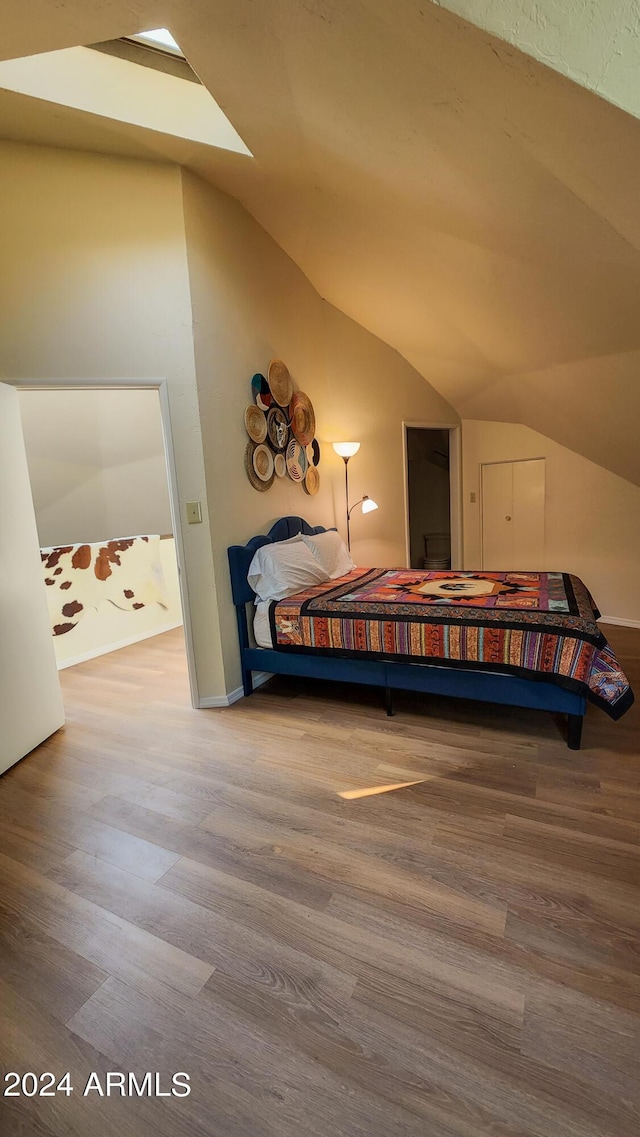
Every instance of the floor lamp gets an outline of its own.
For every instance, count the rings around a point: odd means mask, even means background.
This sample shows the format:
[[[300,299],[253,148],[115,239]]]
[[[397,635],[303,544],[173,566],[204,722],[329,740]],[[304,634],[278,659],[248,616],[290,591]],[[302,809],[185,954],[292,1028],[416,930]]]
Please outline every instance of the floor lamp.
[[[345,489],[347,546],[350,551],[350,522],[352,511],[361,504],[363,514],[376,510],[378,507],[376,502],[367,495],[365,495],[350,507],[349,502],[348,469],[349,460],[357,453],[360,447],[360,442],[337,442],[332,445],[334,450],[342,458],[345,464]]]

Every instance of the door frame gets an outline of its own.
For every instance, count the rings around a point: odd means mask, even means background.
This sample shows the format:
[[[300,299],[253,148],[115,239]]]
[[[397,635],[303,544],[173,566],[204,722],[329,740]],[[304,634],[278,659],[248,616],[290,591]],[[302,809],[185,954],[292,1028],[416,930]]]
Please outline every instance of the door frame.
[[[461,423],[424,422],[402,421],[404,501],[405,550],[406,566],[410,568],[410,531],[409,508],[408,467],[408,448],[407,435],[408,429],[445,430],[449,432],[450,519],[451,537],[451,567],[460,570],[463,566],[462,496],[462,458]]]
[[[177,564],[191,700],[193,708],[199,708],[200,700],[197,683],[191,613],[186,572],[184,546],[180,522],[181,512],[180,506],[167,381],[163,378],[120,378],[116,379],[102,378],[80,379],[22,379],[3,379],[2,381],[18,390],[118,390],[157,390],[159,395],[165,464],[167,475],[170,507]]]
[[[478,481],[479,493],[479,539],[480,559],[481,563],[480,568],[484,570],[484,467],[491,465],[512,465],[516,463],[541,460],[545,462],[545,475],[546,473],[546,455],[532,455],[531,457],[494,460],[479,463],[479,477]],[[545,481],[545,537],[546,535],[546,479]]]

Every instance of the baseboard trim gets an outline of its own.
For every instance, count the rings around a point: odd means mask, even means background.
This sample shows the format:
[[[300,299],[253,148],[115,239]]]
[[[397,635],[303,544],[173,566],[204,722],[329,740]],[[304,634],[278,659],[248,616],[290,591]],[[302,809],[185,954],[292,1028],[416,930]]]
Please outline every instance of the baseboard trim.
[[[182,621],[180,620],[156,628],[107,645],[92,649],[84,653],[57,663],[57,669],[62,670],[112,652],[175,629],[182,626]]]
[[[622,618],[611,616],[602,616],[598,622],[602,623],[621,626],[632,628],[640,628],[640,620],[635,620]]]
[[[239,700],[244,696],[244,691],[242,685],[224,696],[214,696],[202,697],[199,701],[199,709],[221,708],[228,707]],[[253,682],[254,688],[261,686],[265,683],[272,677],[272,673],[262,672],[255,672],[253,675]]]

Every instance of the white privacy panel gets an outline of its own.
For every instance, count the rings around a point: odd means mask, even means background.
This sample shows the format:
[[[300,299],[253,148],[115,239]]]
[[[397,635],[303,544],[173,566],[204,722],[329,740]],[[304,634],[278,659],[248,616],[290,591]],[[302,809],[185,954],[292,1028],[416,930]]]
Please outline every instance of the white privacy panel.
[[[18,395],[13,388],[0,383],[0,773],[7,769],[64,724],[64,713],[47,608],[36,525],[20,418]]]

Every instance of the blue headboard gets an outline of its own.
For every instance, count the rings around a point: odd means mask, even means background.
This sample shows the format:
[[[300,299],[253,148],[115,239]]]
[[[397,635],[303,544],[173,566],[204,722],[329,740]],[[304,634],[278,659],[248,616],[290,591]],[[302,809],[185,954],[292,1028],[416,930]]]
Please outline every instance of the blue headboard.
[[[266,535],[258,535],[252,538],[243,546],[234,545],[228,548],[228,553],[234,604],[239,607],[255,599],[255,594],[248,584],[247,577],[249,567],[257,549],[266,544],[286,540],[301,533],[312,535],[327,531],[321,526],[312,527],[303,517],[287,516],[277,520]]]

